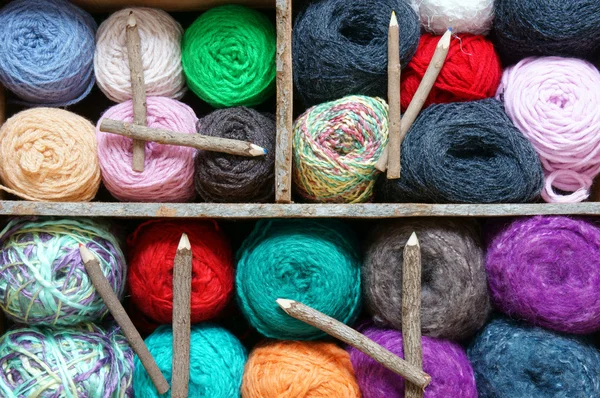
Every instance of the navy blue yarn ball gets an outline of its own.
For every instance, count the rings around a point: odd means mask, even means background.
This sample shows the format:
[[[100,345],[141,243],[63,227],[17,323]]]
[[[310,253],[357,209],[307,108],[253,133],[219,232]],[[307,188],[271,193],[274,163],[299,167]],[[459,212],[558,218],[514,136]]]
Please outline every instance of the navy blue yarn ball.
[[[582,398],[600,397],[600,351],[589,342],[572,336],[558,334],[538,327],[531,326],[507,319],[497,318],[490,322],[473,341],[468,349],[468,355],[474,370],[480,398]]]
[[[306,106],[310,106],[329,101],[336,100],[348,95],[359,95],[387,97],[387,41],[390,19],[392,11],[396,13],[400,30],[400,49],[401,65],[406,66],[416,51],[420,36],[419,18],[407,0],[321,0],[311,4],[297,18],[293,32],[293,64],[295,85]]]

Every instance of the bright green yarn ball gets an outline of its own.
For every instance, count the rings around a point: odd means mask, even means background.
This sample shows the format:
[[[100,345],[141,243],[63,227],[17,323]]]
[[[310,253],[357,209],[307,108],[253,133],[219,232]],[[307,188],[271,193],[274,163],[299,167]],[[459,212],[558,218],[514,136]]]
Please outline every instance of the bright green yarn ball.
[[[274,92],[276,71],[275,63],[276,47],[276,33],[272,22],[263,14],[247,7],[235,5],[226,5],[211,9],[203,14],[186,30],[182,42],[182,63],[189,87],[196,95],[214,107],[253,106],[261,103]]]
[[[247,354],[245,349],[236,337],[226,330],[215,325],[206,323],[192,326],[190,344],[190,364],[189,397],[231,398],[240,396],[240,390],[244,368],[247,358]],[[155,330],[145,341],[159,368],[170,384],[172,373],[172,343],[173,335],[171,326],[164,325]],[[170,391],[160,396],[137,356],[134,361],[135,365],[133,384],[136,398],[172,397]]]
[[[340,222],[309,220],[266,220],[258,222],[253,232],[245,241],[238,253],[236,288],[240,306],[247,319],[260,333],[271,338],[295,340],[308,340],[323,337],[323,332],[289,316],[275,303],[278,298],[296,300],[314,308],[346,324],[350,324],[356,320],[361,308],[361,285],[358,243],[349,228]]]

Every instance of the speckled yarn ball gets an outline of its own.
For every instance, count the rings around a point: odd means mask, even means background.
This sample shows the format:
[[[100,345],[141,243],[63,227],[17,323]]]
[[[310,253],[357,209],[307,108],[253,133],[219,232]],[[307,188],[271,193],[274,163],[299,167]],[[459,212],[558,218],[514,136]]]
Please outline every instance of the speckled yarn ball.
[[[397,220],[382,222],[371,232],[368,240],[362,272],[365,298],[368,307],[377,323],[392,326],[397,329],[402,329],[402,271],[404,246],[412,233],[416,232],[420,244],[422,260],[422,297],[421,320],[423,334],[428,336],[458,340],[468,338],[484,325],[491,309],[484,266],[484,256],[479,227],[474,220],[444,219],[415,219],[413,220]]]
[[[34,325],[68,325],[99,320],[108,313],[108,309],[89,278],[81,259],[79,245],[83,244],[98,258],[100,266],[110,285],[119,298],[123,293],[127,268],[124,256],[114,235],[110,233],[107,225],[85,219],[61,219],[33,220],[26,218],[17,218],[10,221],[0,233],[0,306],[8,317],[18,323]]]
[[[472,367],[463,348],[456,343],[424,336],[422,340],[423,358],[423,370],[433,378],[425,391],[424,398],[477,398],[478,396]],[[403,398],[405,390],[405,380],[370,357],[354,348],[349,348],[350,357],[363,398]],[[402,333],[396,330],[369,327],[360,331],[365,335],[396,355],[404,358],[403,340]]]
[[[594,56],[600,48],[600,3],[596,0],[495,0],[495,39],[497,47],[504,62],[511,64],[529,56],[540,56],[555,55],[568,57],[589,58]]]
[[[583,398],[600,396],[600,351],[589,343],[574,337],[558,334],[544,329],[515,322],[511,320],[499,318],[490,322],[471,344],[467,352],[474,370],[480,398],[564,398],[579,397]]]
[[[490,241],[486,257],[486,267],[491,295],[495,304],[499,309],[512,317],[520,318],[537,325],[562,332],[584,334],[600,330],[600,226],[591,220],[571,218],[560,216],[537,216],[535,217],[518,219],[502,228]]]
[[[443,35],[448,28],[452,28],[454,33],[468,33],[485,35],[489,32],[493,25],[494,13],[494,0],[411,0],[420,17],[421,25],[427,30],[437,35]]]
[[[76,326],[55,328],[39,327],[15,328],[10,330],[0,338],[0,396],[9,398],[26,397],[52,398],[63,397],[115,398],[134,397],[132,386],[133,372],[133,351],[119,328],[114,326],[100,327],[90,324]]]
[[[247,356],[245,349],[236,337],[226,330],[218,326],[209,324],[192,325],[190,341],[190,362],[189,397],[231,398],[240,396],[240,388]],[[171,326],[164,326],[160,327],[144,340],[161,371],[169,383],[172,376],[173,350],[172,346],[173,334]],[[153,383],[138,357],[135,355],[135,369],[133,383],[136,398],[147,398],[172,397],[169,391],[166,396],[158,393]]]
[[[348,226],[336,221],[290,220],[261,220],[239,250],[236,277],[236,287],[239,305],[252,326],[265,336],[278,339],[305,340],[321,338],[325,333],[286,314],[275,301],[279,298],[296,300],[314,308],[346,324],[352,324],[357,317],[361,308],[359,251],[356,239]]]

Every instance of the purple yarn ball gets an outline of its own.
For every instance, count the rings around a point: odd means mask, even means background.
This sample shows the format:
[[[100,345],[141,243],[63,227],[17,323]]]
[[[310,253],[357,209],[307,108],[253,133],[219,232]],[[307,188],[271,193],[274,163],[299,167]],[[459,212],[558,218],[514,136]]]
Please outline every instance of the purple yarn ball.
[[[498,230],[489,243],[486,261],[486,267],[492,299],[498,309],[510,316],[520,318],[536,325],[562,332],[581,334],[587,334],[600,329],[600,228],[591,221],[560,216],[538,216],[534,217],[518,219]]]
[[[424,398],[446,398],[450,397],[471,398],[478,398],[473,370],[464,350],[461,346],[450,341],[423,336],[422,340],[423,354],[423,370],[431,376],[432,380],[430,385],[426,388]],[[397,398],[404,397],[405,382],[402,377],[384,367],[373,359],[354,348],[349,348],[350,357],[358,383],[364,398]],[[365,335],[395,354],[403,358],[403,341],[401,332],[391,329],[383,329],[375,327],[371,327],[361,331]]]

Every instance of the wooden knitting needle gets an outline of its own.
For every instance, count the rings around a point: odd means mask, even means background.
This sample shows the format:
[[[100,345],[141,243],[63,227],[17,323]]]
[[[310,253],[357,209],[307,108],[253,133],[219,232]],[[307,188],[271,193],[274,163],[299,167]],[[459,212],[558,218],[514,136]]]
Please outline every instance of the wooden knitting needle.
[[[188,389],[190,369],[190,346],[191,324],[191,308],[192,258],[191,245],[187,234],[183,232],[178,246],[174,262],[173,279],[173,347],[172,370],[172,382],[171,398],[188,398]]]
[[[90,250],[82,244],[79,244],[80,254],[87,273],[95,288],[103,300],[116,321],[119,325],[133,350],[138,356],[142,364],[148,373],[156,388],[159,394],[165,394],[170,388],[168,383],[145,344],[141,336],[135,327],[102,271],[98,260]]]
[[[132,96],[134,123],[142,126],[146,126],[147,120],[147,110],[146,97],[143,66],[141,52],[141,41],[135,16],[131,10],[126,27],[126,38],[132,90]],[[133,140],[133,151],[132,168],[134,171],[143,172],[145,165],[145,142],[138,140]]]
[[[388,34],[388,100],[389,110],[388,115],[389,125],[388,129],[389,133],[388,146],[391,155],[388,157],[387,170],[387,179],[394,179],[400,178],[400,154],[401,114],[400,101],[401,67],[399,51],[400,43],[398,22],[394,10],[392,13]]]
[[[116,134],[135,139],[141,139],[145,141],[151,141],[163,144],[177,145],[191,147],[202,150],[226,153],[241,156],[264,156],[268,151],[260,146],[244,141],[209,136],[198,134],[185,134],[162,129],[157,129],[133,124],[117,120],[109,119],[103,119],[100,125],[100,131]]]
[[[400,146],[407,133],[419,114],[445,62],[449,50],[452,32],[450,27],[439,41],[435,52],[429,64],[425,74],[406,111],[402,117],[400,139]],[[382,154],[375,167],[382,172],[386,171],[388,160],[389,147],[387,145]]]
[[[420,369],[402,359],[367,337],[346,325],[314,309],[299,302],[280,298],[276,300],[278,304],[286,313],[294,318],[313,326],[338,339],[368,355],[387,368],[398,374],[423,389],[430,383],[431,377]]]
[[[404,354],[405,360],[419,369],[423,368],[422,351],[420,310],[421,312],[421,255],[419,242],[416,233],[413,232],[410,237],[405,246],[403,254],[402,281],[402,330]],[[423,390],[416,385],[408,381],[405,385],[405,398],[424,398]]]

